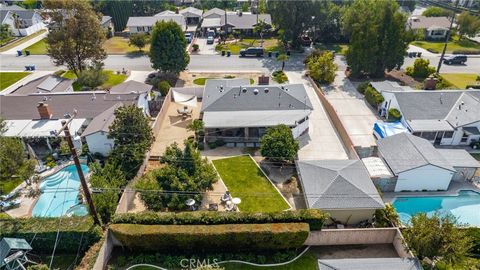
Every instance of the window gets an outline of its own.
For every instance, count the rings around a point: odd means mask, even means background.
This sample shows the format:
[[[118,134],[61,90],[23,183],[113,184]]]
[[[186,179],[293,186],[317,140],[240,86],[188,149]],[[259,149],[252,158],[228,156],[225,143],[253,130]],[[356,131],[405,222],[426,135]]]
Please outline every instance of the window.
[[[466,143],[468,141],[468,137],[469,137],[467,133],[466,135],[465,131],[463,134],[460,142],[462,143]]]
[[[143,32],[143,27],[139,27],[141,26],[137,27],[137,32]]]
[[[416,136],[421,137],[421,134],[423,133],[419,132],[413,132],[413,135]]]
[[[448,131],[444,132],[443,138],[452,138],[454,133],[453,131]]]
[[[428,140],[432,141],[434,140],[436,136],[436,132],[422,132],[422,136],[421,137]]]

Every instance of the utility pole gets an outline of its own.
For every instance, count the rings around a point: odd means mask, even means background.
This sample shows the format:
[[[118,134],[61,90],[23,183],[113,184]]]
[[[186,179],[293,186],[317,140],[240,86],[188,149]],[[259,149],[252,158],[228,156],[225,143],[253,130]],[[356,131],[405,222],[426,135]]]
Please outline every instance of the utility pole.
[[[76,113],[68,121],[62,120],[62,127],[57,134],[59,134],[63,131],[67,140],[77,171],[85,196],[89,206],[90,214],[93,218],[95,224],[101,225],[94,205],[91,196],[88,186],[83,173],[77,153],[72,140],[68,125],[73,119]]]
[[[448,42],[450,38],[451,33],[456,14],[455,11],[452,11],[452,18],[450,24],[449,30],[447,34],[443,50],[437,67],[436,73],[439,74],[447,47]],[[456,1],[455,9],[458,8],[459,0]]]

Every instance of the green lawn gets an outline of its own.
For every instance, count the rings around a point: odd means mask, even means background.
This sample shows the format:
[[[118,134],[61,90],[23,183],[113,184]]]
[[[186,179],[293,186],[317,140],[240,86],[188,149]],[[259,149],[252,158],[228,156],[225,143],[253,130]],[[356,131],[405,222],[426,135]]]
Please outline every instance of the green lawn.
[[[335,51],[335,53],[341,55],[345,55],[348,48],[348,45],[346,44],[325,44],[321,43],[319,44],[315,44],[315,48],[323,50]]]
[[[453,85],[461,89],[466,89],[466,86],[469,85],[477,84],[476,77],[480,76],[480,72],[479,74],[469,73],[442,73],[441,75],[442,77]]]
[[[467,39],[465,39],[459,40],[458,37],[454,37],[449,43],[448,41],[447,49],[446,53],[452,53],[452,52],[457,50],[468,51],[476,51],[480,50],[480,43]],[[443,50],[444,44],[444,42],[422,41],[415,41],[410,44],[429,50],[427,49],[430,49],[435,51],[440,54]]]
[[[242,201],[238,208],[242,211],[251,212],[270,212],[286,210],[290,207],[285,201],[282,196],[265,176],[251,157],[247,155],[216,160],[212,161],[216,168],[221,178],[231,193],[233,197],[239,197]]]
[[[47,30],[42,30],[35,33],[26,37],[21,38],[5,46],[1,47],[0,48],[0,52],[3,52],[13,48],[21,44],[38,36],[44,33]]]
[[[47,53],[46,43],[46,39],[43,39],[31,45],[24,50],[26,50],[31,51],[29,52],[33,55],[43,55]]]
[[[238,55],[240,50],[243,49],[250,47],[257,47],[261,46],[261,40],[259,39],[253,39],[249,38],[251,39],[244,39],[241,41],[239,41],[231,43],[227,42],[226,44],[219,44],[214,48],[218,51],[222,51],[223,50],[227,51],[229,50],[234,55]],[[283,47],[279,43],[277,39],[273,38],[267,38],[269,39],[264,39],[264,41],[263,48],[264,46],[266,52],[271,51],[283,51]]]
[[[0,72],[0,91],[4,90],[5,89],[16,82],[30,74],[30,72]]]
[[[107,54],[120,54],[135,53],[139,52],[138,48],[131,46],[127,43],[130,41],[126,38],[120,37],[113,37],[106,40],[103,46]],[[33,44],[25,49],[30,51],[32,55],[41,55],[47,53],[46,44],[46,39],[43,39]],[[144,52],[149,50],[149,45],[142,49]]]
[[[0,213],[0,220],[11,219],[12,217],[5,213],[1,212]]]
[[[283,266],[269,267],[259,267],[235,263],[231,263],[222,265],[220,266],[225,267],[225,270],[261,270],[259,269],[268,270],[296,270],[300,269],[305,270],[318,270],[318,265],[317,260],[314,254],[308,252],[302,256],[302,257],[291,263]]]
[[[201,78],[197,78],[193,80],[193,83],[197,85],[203,85],[201,86],[205,85],[206,81],[206,80],[211,79],[220,79],[218,78],[213,78],[199,77]],[[255,80],[251,78],[249,79],[250,83],[250,84],[254,84]],[[232,79],[234,78],[229,78],[231,79]],[[228,78],[224,78],[227,79],[228,79]]]
[[[107,75],[108,78],[106,82],[101,85],[100,88],[107,89],[119,84],[125,81],[127,77],[127,75],[123,74],[118,74],[111,70],[106,70],[102,71]],[[67,71],[61,76],[68,79],[75,79],[77,78],[73,71]],[[80,91],[82,87],[83,86],[79,84],[75,81],[73,85],[74,91]]]
[[[11,179],[0,182],[0,194],[7,194],[9,193],[23,182],[23,179],[19,178],[13,178],[15,179]]]

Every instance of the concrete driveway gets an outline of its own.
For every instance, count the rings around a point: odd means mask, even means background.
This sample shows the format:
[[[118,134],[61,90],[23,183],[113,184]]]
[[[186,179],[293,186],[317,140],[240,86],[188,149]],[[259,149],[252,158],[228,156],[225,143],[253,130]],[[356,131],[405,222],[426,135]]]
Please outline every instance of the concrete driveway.
[[[213,44],[207,44],[207,38],[205,37],[198,37],[195,42],[195,43],[199,45],[199,50],[197,53],[197,54],[202,55],[214,55],[218,54],[215,50],[215,43]]]
[[[334,83],[328,86],[322,87],[326,93],[326,97],[335,109],[347,131],[354,145],[355,146],[365,148],[376,145],[375,139],[372,133],[374,124],[378,119],[375,114],[375,113],[367,103],[362,95],[358,93],[353,85],[348,78],[345,77],[344,71],[337,71]]]
[[[303,135],[299,138],[300,144],[300,149],[298,153],[299,160],[330,159],[348,159],[345,149],[322,105],[311,84],[304,76],[303,72],[297,71],[286,72],[290,83],[303,83],[308,95],[314,109],[309,120],[309,130],[308,134]]]

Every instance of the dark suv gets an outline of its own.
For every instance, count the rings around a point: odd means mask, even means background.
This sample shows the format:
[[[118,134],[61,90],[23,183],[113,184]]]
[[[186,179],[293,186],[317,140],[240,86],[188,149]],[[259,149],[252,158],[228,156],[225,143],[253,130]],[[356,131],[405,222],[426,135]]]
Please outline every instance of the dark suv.
[[[465,55],[451,55],[453,56],[448,56],[444,58],[443,62],[446,64],[464,64],[467,60],[467,56]]]
[[[250,48],[240,50],[240,56],[244,57],[250,55],[251,55],[255,56],[260,57],[264,55],[264,49],[261,47],[248,47]]]

